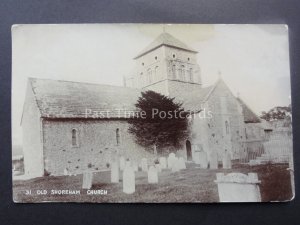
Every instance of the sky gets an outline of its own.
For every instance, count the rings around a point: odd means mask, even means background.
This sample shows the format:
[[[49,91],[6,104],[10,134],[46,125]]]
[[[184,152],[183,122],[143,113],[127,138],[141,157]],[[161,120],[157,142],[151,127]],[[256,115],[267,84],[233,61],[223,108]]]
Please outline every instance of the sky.
[[[286,106],[290,104],[290,76],[288,42],[288,28],[284,25],[188,25],[179,24],[175,25],[167,24],[81,24],[61,25],[15,25],[12,29],[12,116],[13,144],[18,145],[22,143],[22,130],[20,124],[28,77],[76,81],[123,86],[123,76],[129,75],[135,65],[134,57],[157,37],[164,30],[194,49],[198,51],[197,60],[200,67],[203,86],[211,85],[221,76],[233,93],[240,96],[255,113],[259,114],[276,106]]]

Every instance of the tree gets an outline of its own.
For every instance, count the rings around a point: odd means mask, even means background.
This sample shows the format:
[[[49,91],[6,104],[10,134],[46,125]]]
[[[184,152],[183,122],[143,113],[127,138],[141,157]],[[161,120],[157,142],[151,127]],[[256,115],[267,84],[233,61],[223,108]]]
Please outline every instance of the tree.
[[[155,145],[159,154],[164,148],[169,147],[169,150],[179,148],[182,141],[188,137],[188,120],[187,118],[188,114],[182,107],[182,103],[175,103],[174,99],[152,91],[141,92],[141,96],[135,105],[137,109],[137,113],[134,117],[129,119],[129,132],[135,136],[136,142],[147,149],[152,151]]]
[[[291,105],[287,106],[278,106],[271,109],[267,112],[263,111],[260,117],[261,118],[267,121],[282,120],[286,119],[287,120],[291,120]]]

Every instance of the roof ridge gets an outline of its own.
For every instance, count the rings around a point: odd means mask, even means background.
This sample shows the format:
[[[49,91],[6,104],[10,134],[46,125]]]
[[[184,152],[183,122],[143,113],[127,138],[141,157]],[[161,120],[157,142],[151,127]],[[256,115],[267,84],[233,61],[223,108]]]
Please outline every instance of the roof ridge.
[[[50,81],[59,82],[70,83],[83,84],[97,86],[104,86],[117,88],[121,88],[135,90],[140,90],[136,88],[135,88],[120,86],[108,84],[93,83],[89,82],[74,81],[66,80],[61,80],[45,78],[37,78],[29,77],[28,79],[31,81],[35,80],[39,80]],[[33,84],[31,82],[29,83]]]
[[[158,48],[163,45],[181,49],[197,53],[197,51],[188,46],[188,45],[179,39],[174,37],[174,36],[166,32],[164,32],[159,35],[149,44],[138,54],[137,55],[137,56],[133,58],[136,59],[142,56],[147,53],[152,51]]]

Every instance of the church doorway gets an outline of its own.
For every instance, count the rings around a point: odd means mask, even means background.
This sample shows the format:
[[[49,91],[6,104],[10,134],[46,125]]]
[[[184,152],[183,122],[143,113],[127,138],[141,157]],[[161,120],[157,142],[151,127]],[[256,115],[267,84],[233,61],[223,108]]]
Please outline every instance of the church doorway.
[[[186,142],[187,159],[188,161],[192,161],[192,154],[191,143],[188,139]]]

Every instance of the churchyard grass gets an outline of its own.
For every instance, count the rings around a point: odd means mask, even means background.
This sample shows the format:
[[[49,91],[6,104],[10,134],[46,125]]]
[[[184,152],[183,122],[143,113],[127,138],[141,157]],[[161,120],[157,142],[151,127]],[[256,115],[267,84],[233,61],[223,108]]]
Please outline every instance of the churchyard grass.
[[[14,188],[14,200],[17,202],[40,202],[44,201],[71,202],[151,202],[219,202],[217,186],[215,182],[217,172],[225,173],[236,172],[246,173],[253,172],[258,174],[258,178],[262,181],[260,186],[262,201],[279,201],[291,199],[291,195],[290,178],[287,164],[272,164],[252,166],[244,165],[233,165],[233,169],[222,169],[212,170],[195,168],[195,165],[191,165],[187,164],[188,169],[173,173],[168,169],[159,173],[158,184],[148,184],[147,173],[142,171],[136,172],[136,190],[134,194],[126,194],[122,192],[122,176],[120,176],[120,182],[116,184],[110,183],[110,171],[94,173],[92,190],[107,190],[107,195],[88,195],[85,190],[81,189],[82,183],[82,175],[72,176],[50,176],[23,181],[14,181],[13,190]],[[48,194],[52,190],[81,190],[81,195],[39,195],[35,194],[37,190],[47,190]],[[31,190],[31,195],[25,195],[25,190]]]

